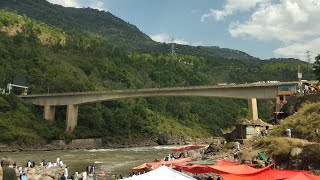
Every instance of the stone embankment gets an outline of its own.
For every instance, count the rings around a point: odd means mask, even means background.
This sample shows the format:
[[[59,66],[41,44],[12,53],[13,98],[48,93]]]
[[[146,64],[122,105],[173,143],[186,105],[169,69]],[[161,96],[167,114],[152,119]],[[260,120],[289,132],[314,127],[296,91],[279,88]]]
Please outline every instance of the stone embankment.
[[[63,174],[65,166],[57,166],[49,168],[40,166],[37,166],[33,168],[23,168],[23,170],[26,174],[28,179],[37,180],[49,180],[60,179]],[[19,172],[17,172],[17,176],[19,176]]]

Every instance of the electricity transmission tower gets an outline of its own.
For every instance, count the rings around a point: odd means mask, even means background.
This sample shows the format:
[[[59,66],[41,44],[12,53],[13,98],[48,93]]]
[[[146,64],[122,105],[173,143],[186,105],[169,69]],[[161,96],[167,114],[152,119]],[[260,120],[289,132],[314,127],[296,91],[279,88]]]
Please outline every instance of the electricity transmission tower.
[[[175,51],[175,47],[174,36],[171,40],[171,54],[174,60],[175,58],[176,60],[177,56]]]
[[[309,64],[311,63],[311,54],[310,56],[311,51],[307,50],[306,53],[306,57]]]

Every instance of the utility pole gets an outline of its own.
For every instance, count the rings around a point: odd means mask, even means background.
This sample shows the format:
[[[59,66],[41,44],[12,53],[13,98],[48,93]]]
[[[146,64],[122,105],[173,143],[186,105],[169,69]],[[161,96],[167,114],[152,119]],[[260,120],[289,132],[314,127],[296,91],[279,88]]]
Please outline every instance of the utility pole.
[[[174,40],[174,36],[171,40],[171,54],[174,60],[175,59],[177,58],[175,50],[175,46],[174,43],[175,45]]]

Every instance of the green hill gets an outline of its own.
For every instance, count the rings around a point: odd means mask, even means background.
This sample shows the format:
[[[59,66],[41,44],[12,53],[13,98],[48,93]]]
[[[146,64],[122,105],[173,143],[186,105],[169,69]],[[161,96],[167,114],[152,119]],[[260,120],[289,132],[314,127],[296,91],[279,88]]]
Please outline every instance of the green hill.
[[[318,102],[316,103],[308,103],[304,104],[302,108],[295,114],[285,119],[284,120],[282,124],[276,127],[273,131],[273,135],[280,136],[285,136],[286,129],[289,128],[292,130],[292,136],[296,138],[305,139],[309,141],[318,142],[320,142],[320,119],[319,115],[320,111],[320,103]],[[318,97],[318,101],[320,99],[319,95]]]
[[[59,5],[55,5],[43,0],[2,0],[0,3],[0,9],[10,9],[16,11],[18,14],[27,16],[45,23],[62,29],[68,33],[74,34],[75,33],[80,33],[86,35],[99,35],[110,44],[117,45],[127,45],[135,49],[141,46],[145,47],[154,43],[150,38],[133,25],[126,22],[108,12],[100,11],[88,8],[82,9],[70,8],[66,8]]]
[[[171,51],[171,45],[164,43],[158,43],[154,41],[135,26],[115,16],[109,12],[101,11],[89,8],[77,9],[79,8],[68,8],[52,4],[44,0],[2,0],[0,3],[0,9],[9,9],[15,11],[21,15],[25,15],[31,18],[62,29],[69,34],[80,34],[84,36],[97,36],[101,39],[105,40],[109,45],[125,47],[126,49],[149,53],[150,52],[167,53]],[[185,45],[177,45],[177,52],[182,54],[197,55],[195,56],[210,54],[227,58],[247,60],[256,60],[259,58],[255,58],[243,52],[226,48],[212,47],[204,47],[200,46],[196,47]]]
[[[15,76],[25,77],[32,93],[72,92],[117,89],[207,85],[221,83],[241,83],[272,80],[287,81],[296,80],[297,65],[301,66],[305,79],[313,79],[312,68],[307,64],[298,60],[288,59],[265,61],[249,58],[239,59],[228,56],[224,58],[208,49],[189,53],[178,54],[177,60],[165,51],[152,51],[154,42],[147,37],[136,28],[128,29],[121,20],[108,13],[90,9],[83,9],[65,8],[42,1],[20,0],[11,1],[5,0],[0,2],[1,7],[15,7],[17,12],[10,10],[0,10],[0,87],[4,88],[9,81]],[[107,137],[105,141],[122,138],[131,140],[139,138],[148,139],[155,139],[159,132],[168,132],[175,136],[194,136],[221,135],[220,129],[232,126],[235,122],[239,111],[247,106],[247,101],[218,98],[206,98],[192,97],[188,98],[176,97],[141,98],[112,101],[81,106],[79,112],[79,119],[76,131],[72,134],[64,133],[65,117],[65,107],[57,107],[56,122],[51,123],[43,121],[41,108],[23,104],[21,101],[11,96],[2,95],[0,101],[0,124],[2,128],[2,133],[7,133],[0,141],[2,143],[15,142],[21,144],[32,144],[49,142],[53,139],[64,139],[98,137]],[[76,27],[78,21],[74,19],[74,23],[63,20],[75,13],[77,18],[80,13],[88,18],[99,14],[106,19],[111,17],[119,21],[107,25],[111,28],[102,28],[98,31],[92,25],[84,23],[77,29],[72,27]],[[271,101],[259,101],[260,118],[266,119],[271,117],[272,111],[270,107]],[[111,35],[117,40],[112,40],[109,34],[104,37],[102,32],[108,32],[113,27],[121,31],[123,36]],[[51,8],[62,17],[55,24],[46,22],[57,20],[49,13],[45,14]],[[133,51],[134,47],[138,47],[137,42],[151,48],[147,51]],[[122,42],[117,38],[130,41],[131,50],[125,43],[112,43],[116,41]],[[130,30],[135,31],[137,35],[132,34]],[[184,47],[188,49],[200,47]],[[72,13],[66,16],[62,14]],[[40,17],[45,18],[42,22]]]

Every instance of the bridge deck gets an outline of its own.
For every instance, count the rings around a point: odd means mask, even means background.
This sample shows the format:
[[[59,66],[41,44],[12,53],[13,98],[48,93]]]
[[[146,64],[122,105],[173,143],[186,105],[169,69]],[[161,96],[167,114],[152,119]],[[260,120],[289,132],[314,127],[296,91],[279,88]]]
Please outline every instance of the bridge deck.
[[[115,94],[143,92],[153,92],[158,91],[156,92],[162,91],[162,92],[175,90],[179,91],[180,90],[193,90],[214,89],[230,89],[234,88],[263,87],[273,87],[281,85],[289,85],[298,84],[298,82],[283,82],[279,83],[261,83],[253,84],[255,83],[250,84],[246,84],[226,85],[218,85],[202,86],[198,86],[178,87],[158,88],[134,89],[116,90],[96,91],[78,92],[58,93],[41,94],[23,95],[18,96],[22,98],[43,97],[52,97],[63,96],[84,95],[89,95],[110,94]]]

